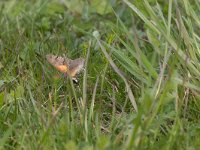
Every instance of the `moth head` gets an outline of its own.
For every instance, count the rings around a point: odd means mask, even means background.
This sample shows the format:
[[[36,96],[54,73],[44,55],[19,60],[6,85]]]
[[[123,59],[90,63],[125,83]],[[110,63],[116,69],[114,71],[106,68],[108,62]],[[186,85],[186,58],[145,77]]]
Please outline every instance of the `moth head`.
[[[78,82],[78,80],[76,78],[77,74],[82,70],[84,69],[85,59],[81,58],[78,58],[74,60],[71,60],[71,59],[59,56],[51,55],[53,54],[49,54],[45,56],[47,57],[46,58],[48,62],[52,65],[58,70],[63,73],[64,73],[69,76],[72,77],[73,82],[77,84]]]
[[[57,56],[50,54],[49,54],[45,56],[47,57],[46,58],[48,62],[52,65],[58,70],[63,73],[66,73],[67,72],[69,67],[67,61],[66,63],[66,59],[62,58],[64,57]]]

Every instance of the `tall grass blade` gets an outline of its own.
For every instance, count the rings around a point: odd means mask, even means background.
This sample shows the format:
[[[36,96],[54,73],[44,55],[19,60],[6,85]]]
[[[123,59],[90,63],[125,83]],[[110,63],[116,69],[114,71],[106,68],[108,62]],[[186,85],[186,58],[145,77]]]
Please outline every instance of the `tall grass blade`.
[[[138,110],[136,102],[134,96],[128,83],[125,77],[124,76],[115,64],[107,52],[104,46],[103,46],[98,38],[99,37],[94,36],[96,39],[99,45],[100,46],[102,51],[112,67],[115,71],[123,80],[126,86],[126,90],[130,100],[132,104],[134,109],[135,109],[136,112],[138,112]]]

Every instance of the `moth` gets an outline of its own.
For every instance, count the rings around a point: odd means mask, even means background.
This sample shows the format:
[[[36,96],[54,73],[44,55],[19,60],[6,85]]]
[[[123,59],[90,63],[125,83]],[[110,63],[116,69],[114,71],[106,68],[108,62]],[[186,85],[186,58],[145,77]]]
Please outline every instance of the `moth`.
[[[73,82],[78,83],[78,81],[76,77],[77,74],[82,70],[83,70],[84,66],[85,60],[84,58],[79,58],[72,60],[68,58],[60,57],[62,56],[58,56],[51,54],[50,54],[46,55],[46,57],[47,61],[59,71],[71,77],[73,81]]]

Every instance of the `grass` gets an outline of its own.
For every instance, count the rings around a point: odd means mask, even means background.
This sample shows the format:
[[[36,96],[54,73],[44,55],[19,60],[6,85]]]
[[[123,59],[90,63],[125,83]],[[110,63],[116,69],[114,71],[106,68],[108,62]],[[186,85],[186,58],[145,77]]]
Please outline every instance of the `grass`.
[[[200,25],[199,11],[200,7],[198,0],[150,1],[145,0],[132,2],[127,0],[117,1],[96,0],[92,1],[58,1],[54,0],[24,1],[9,0],[0,2],[0,27],[1,31],[0,38],[0,149],[82,149],[86,150],[97,149],[198,149],[200,137],[200,102],[200,38],[198,33]],[[79,84],[73,84],[71,79],[65,77],[51,66],[45,59],[45,55],[51,53],[58,55],[65,55],[70,58],[84,57],[86,61],[85,69],[79,76]]]

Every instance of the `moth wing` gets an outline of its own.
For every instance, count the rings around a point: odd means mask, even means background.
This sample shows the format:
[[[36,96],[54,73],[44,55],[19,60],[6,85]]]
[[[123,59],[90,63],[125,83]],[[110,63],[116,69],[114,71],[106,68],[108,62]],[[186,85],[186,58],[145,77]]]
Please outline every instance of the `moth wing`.
[[[60,56],[56,56],[51,54],[48,54],[47,56],[46,54],[46,58],[48,62],[52,65],[58,70],[63,73],[66,73],[69,69],[69,60],[64,58]]]
[[[80,72],[83,68],[84,67],[85,59],[81,58],[77,58],[79,59],[72,60],[70,61],[69,66],[69,75],[73,77],[77,75],[76,74]]]

